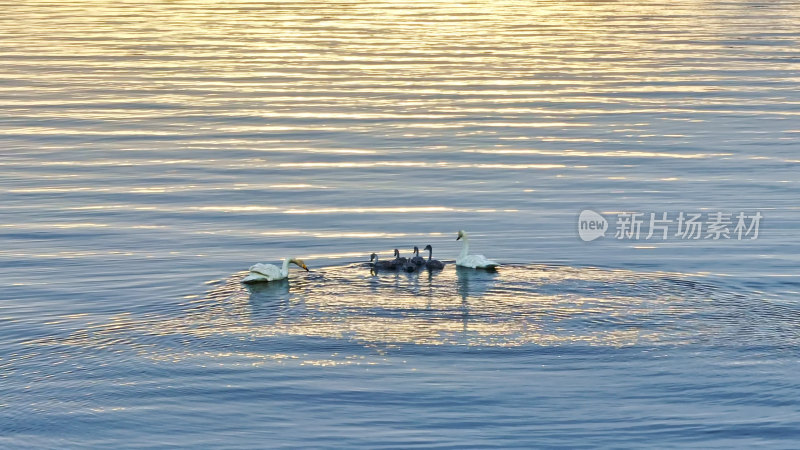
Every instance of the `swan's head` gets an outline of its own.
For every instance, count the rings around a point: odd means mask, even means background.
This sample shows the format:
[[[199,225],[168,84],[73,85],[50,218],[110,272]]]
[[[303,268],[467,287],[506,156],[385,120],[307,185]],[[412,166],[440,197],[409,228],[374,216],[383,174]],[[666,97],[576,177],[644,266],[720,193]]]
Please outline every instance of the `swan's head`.
[[[377,259],[378,257],[376,253],[372,253],[370,259],[371,262]]]
[[[425,251],[431,251],[432,253],[432,246],[430,245],[426,245],[426,247],[422,250]]]
[[[400,254],[399,255],[399,251],[398,249],[394,249],[394,256],[399,258]]]
[[[413,248],[413,252],[417,255],[419,254],[419,250],[417,246],[414,246]]]
[[[308,267],[306,265],[303,260],[294,258],[291,258],[289,262],[294,264],[306,270],[307,271],[309,271]]]
[[[459,230],[458,233],[457,239],[455,240],[461,240],[459,239],[465,238],[467,237],[466,232],[463,230]]]

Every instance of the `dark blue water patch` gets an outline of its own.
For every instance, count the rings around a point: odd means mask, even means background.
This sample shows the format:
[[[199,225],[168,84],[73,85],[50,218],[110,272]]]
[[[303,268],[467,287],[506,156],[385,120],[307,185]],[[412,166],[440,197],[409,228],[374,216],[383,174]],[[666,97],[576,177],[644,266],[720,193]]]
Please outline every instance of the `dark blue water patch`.
[[[730,398],[737,398],[736,388],[699,375],[709,369],[719,370],[719,353],[689,359],[679,356],[650,355],[639,348],[599,351],[556,351],[552,348],[480,349],[461,348],[444,358],[438,347],[398,350],[389,364],[351,370],[351,366],[330,370],[324,381],[314,380],[321,368],[313,366],[294,374],[265,368],[199,368],[187,371],[175,371],[157,367],[139,375],[150,381],[111,392],[100,386],[98,399],[108,395],[106,403],[124,402],[130,405],[126,411],[89,415],[75,422],[53,415],[41,423],[59,431],[61,436],[81,436],[101,426],[118,439],[130,432],[130,421],[171,436],[184,435],[187,424],[201,425],[214,434],[228,432],[257,417],[264,421],[259,431],[247,427],[247,433],[269,439],[304,429],[307,436],[324,447],[348,444],[396,447],[418,439],[430,439],[444,446],[473,445],[526,445],[537,441],[557,445],[584,439],[598,439],[609,445],[624,446],[650,434],[661,438],[700,442],[718,439],[742,439],[742,435],[721,422],[734,418],[722,408],[736,408],[737,402],[723,406],[716,403],[725,398],[706,395],[708,390],[731,389]],[[746,427],[754,438],[777,442],[796,437],[785,421],[739,421],[732,422]],[[658,402],[665,389],[673,393],[672,407],[663,405],[641,416],[636,404]],[[362,427],[380,427],[381,433],[352,434],[344,431]],[[710,409],[699,415],[685,406],[699,403]],[[309,429],[300,417],[313,418],[318,425]],[[458,409],[470,410],[467,417],[451,412]],[[740,397],[743,406],[754,407],[751,400]],[[174,379],[192,380],[190,384],[176,385]],[[344,413],[330,416],[329,405]],[[168,400],[178,397],[183,398],[179,406]],[[552,428],[569,431],[569,439]],[[637,375],[630,374],[630,367],[637,367]],[[605,398],[610,392],[617,392],[618,396]],[[792,405],[771,404],[774,408]],[[673,380],[665,385],[657,380]],[[396,382],[383,383],[388,377]]]

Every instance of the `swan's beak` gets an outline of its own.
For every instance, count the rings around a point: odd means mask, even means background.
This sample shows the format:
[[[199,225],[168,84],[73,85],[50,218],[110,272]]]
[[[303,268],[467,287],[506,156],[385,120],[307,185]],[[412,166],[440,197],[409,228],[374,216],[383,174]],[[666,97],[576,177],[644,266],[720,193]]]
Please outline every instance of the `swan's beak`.
[[[462,236],[460,235],[459,235],[456,240],[460,240]]]
[[[307,271],[309,271],[309,268],[304,264],[302,264],[301,267]]]

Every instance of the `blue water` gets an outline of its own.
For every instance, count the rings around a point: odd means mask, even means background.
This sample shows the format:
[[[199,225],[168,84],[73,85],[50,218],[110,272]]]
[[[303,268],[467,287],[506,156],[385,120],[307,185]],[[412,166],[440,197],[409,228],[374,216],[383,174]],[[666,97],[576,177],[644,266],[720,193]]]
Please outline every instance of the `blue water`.
[[[800,166],[800,7],[793,1],[565,2],[235,2],[197,1],[132,3],[73,1],[5,4],[0,24],[0,442],[3,448],[150,447],[426,447],[795,447],[800,435],[800,315],[798,170]],[[763,214],[758,239],[614,239],[585,242],[578,235],[578,214],[586,208],[602,213],[611,223],[619,212]],[[384,256],[429,244],[448,265],[441,273],[372,275],[364,263],[373,251]],[[239,283],[250,264],[302,257],[313,271],[293,270],[287,283],[249,287]],[[505,264],[497,273],[455,270],[458,229],[468,230],[473,249]]]

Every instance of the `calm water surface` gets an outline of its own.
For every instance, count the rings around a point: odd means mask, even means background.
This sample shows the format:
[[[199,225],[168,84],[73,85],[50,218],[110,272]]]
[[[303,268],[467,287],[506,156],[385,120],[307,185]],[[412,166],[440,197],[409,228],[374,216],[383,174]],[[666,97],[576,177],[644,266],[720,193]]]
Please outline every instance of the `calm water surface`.
[[[800,5],[794,1],[571,2],[541,1],[394,2],[26,1],[5,5],[0,20],[0,208],[0,447],[212,446],[217,447],[640,447],[795,447],[800,435],[799,181],[800,157]],[[577,214],[586,208],[602,212],[761,212],[764,217],[757,240],[579,240]],[[371,274],[363,264],[371,253],[428,245],[449,264],[441,274]],[[250,263],[278,261],[287,256],[304,257],[312,272],[293,271],[291,282],[249,287],[239,282]],[[454,269],[459,228],[470,230],[474,250],[507,264],[495,274]]]

